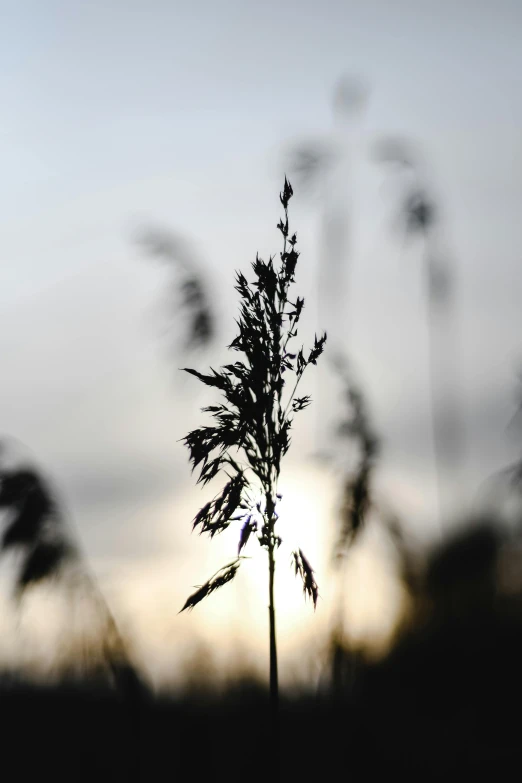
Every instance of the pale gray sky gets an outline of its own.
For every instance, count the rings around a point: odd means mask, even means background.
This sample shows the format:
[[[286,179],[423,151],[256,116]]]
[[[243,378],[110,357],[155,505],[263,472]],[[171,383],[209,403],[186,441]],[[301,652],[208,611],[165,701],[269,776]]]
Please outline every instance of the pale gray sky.
[[[522,197],[522,7],[519,2],[346,1],[192,2],[149,0],[96,1],[0,0],[0,164],[0,280],[1,430],[21,440],[60,485],[90,558],[100,572],[114,574],[114,567],[162,555],[176,567],[186,561],[167,604],[175,612],[178,598],[221,563],[200,539],[190,539],[190,520],[201,498],[193,491],[185,453],[177,440],[201,420],[196,407],[207,400],[194,381],[176,377],[158,311],[166,278],[154,264],[147,264],[134,242],[136,230],[150,222],[185,234],[209,268],[225,342],[233,329],[232,270],[247,267],[257,249],[264,256],[277,251],[278,194],[284,167],[284,152],[293,142],[328,138],[332,125],[331,92],[341,74],[357,74],[371,86],[367,108],[352,141],[353,170],[350,184],[354,206],[348,318],[352,353],[385,441],[381,487],[395,496],[413,525],[428,520],[434,484],[429,422],[425,311],[418,249],[405,250],[393,231],[393,193],[384,172],[370,160],[373,142],[396,132],[411,137],[422,149],[445,222],[445,236],[458,282],[461,376],[467,436],[466,493],[518,451],[502,431],[514,411],[515,371],[522,361],[520,326],[522,229],[519,214]],[[301,238],[301,290],[309,296],[308,330],[316,328],[313,298],[318,258],[320,204],[296,192],[291,219]],[[312,451],[312,415],[297,438],[299,457]]]

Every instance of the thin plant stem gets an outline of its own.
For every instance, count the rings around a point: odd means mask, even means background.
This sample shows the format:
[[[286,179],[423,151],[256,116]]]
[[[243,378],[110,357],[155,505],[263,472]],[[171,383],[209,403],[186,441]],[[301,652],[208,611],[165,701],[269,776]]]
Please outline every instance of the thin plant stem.
[[[269,570],[269,644],[270,660],[269,664],[270,706],[272,737],[275,752],[277,752],[279,747],[279,729],[278,725],[279,705],[278,659],[277,653],[276,630],[276,617],[274,593],[275,573],[275,568],[274,545],[270,544],[268,552]]]

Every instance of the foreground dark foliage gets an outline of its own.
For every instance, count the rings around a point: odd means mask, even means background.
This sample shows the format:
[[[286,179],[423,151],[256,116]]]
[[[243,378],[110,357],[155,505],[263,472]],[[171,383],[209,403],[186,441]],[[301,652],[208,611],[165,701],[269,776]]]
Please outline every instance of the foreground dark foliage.
[[[314,780],[349,779],[371,780],[397,778],[404,780],[447,779],[449,770],[463,779],[487,775],[496,780],[507,780],[520,755],[517,710],[522,694],[519,664],[522,653],[522,590],[499,593],[495,576],[508,540],[497,534],[492,524],[481,523],[443,545],[429,557],[414,600],[414,608],[386,659],[372,664],[363,654],[359,659],[355,686],[334,695],[328,692],[286,694],[280,701],[279,777],[274,775],[273,758],[266,750],[270,741],[266,691],[258,682],[243,680],[221,692],[195,687],[176,697],[145,697],[138,701],[99,683],[70,684],[54,688],[34,687],[5,678],[0,684],[4,764],[12,763],[18,780],[33,780],[51,776],[53,780],[87,779],[147,781],[164,780],[165,769],[180,779],[232,781],[253,780],[306,778]],[[345,650],[347,661],[354,651]]]

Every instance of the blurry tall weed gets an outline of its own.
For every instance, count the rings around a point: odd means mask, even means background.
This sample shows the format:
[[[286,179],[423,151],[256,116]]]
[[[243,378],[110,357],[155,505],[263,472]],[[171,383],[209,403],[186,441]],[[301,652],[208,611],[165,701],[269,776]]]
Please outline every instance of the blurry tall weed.
[[[104,668],[116,689],[128,696],[134,697],[142,692],[140,678],[131,661],[129,651],[112,613],[95,579],[90,573],[83,555],[68,526],[60,503],[49,483],[37,469],[22,464],[15,467],[0,465],[0,511],[4,516],[3,532],[0,544],[0,554],[14,552],[18,555],[15,579],[15,601],[20,608],[24,596],[39,585],[54,580],[66,594],[78,585],[82,593],[89,596],[93,604],[100,626],[98,633],[92,644],[84,647],[91,657],[83,663],[89,667]]]
[[[440,525],[448,523],[458,510],[455,495],[462,458],[463,434],[458,395],[458,350],[457,315],[455,297],[455,275],[442,244],[442,226],[440,210],[430,191],[421,158],[410,142],[396,138],[384,138],[376,144],[375,155],[380,162],[392,167],[399,187],[398,220],[405,239],[412,242],[421,239],[427,306],[428,336],[428,357],[430,380],[433,441],[439,505],[438,516]]]
[[[180,345],[176,345],[174,349],[188,352],[205,347],[212,343],[216,333],[216,318],[209,294],[206,275],[201,269],[195,254],[185,237],[158,229],[150,229],[141,236],[141,243],[147,253],[167,265],[172,275],[169,290],[168,312],[170,318],[175,322],[177,334],[179,330],[179,321],[185,319],[186,327],[185,334]]]
[[[339,581],[336,615],[331,640],[331,677],[334,694],[346,689],[346,664],[350,657],[347,643],[344,618],[345,610],[346,580],[350,550],[362,532],[375,505],[373,495],[373,477],[380,448],[380,440],[375,432],[371,421],[366,398],[360,385],[355,382],[351,368],[341,354],[335,357],[334,366],[342,382],[345,401],[345,413],[337,425],[337,435],[342,444],[342,493],[333,553]]]

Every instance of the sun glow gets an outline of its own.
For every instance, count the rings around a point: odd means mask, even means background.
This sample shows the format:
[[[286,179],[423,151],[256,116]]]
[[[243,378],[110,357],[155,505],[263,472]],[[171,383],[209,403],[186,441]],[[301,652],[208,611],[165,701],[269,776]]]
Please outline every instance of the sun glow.
[[[236,672],[248,663],[264,674],[268,658],[268,589],[267,556],[252,535],[244,551],[245,559],[235,579],[190,611],[178,614],[189,593],[237,555],[240,522],[212,541],[205,536],[190,535],[190,522],[202,502],[201,493],[191,487],[182,495],[148,511],[148,525],[163,542],[160,553],[119,562],[97,564],[101,589],[136,657],[155,686],[182,684],[189,661],[203,649],[209,666],[219,672]],[[276,529],[283,542],[276,554],[276,620],[282,684],[315,678],[338,610],[338,584],[331,557],[335,517],[338,500],[338,479],[326,470],[305,462],[286,466],[279,487],[282,498],[277,507],[279,518]],[[385,557],[369,533],[350,553],[345,576],[345,625],[348,639],[355,643],[380,641],[392,627],[398,599],[397,588]],[[63,606],[45,601],[44,590],[22,608],[24,636],[35,626],[25,645],[41,668],[61,668],[61,659],[49,654],[57,637],[67,655],[72,654],[76,637],[82,641],[93,624],[86,615],[84,599],[69,595]],[[317,609],[304,597],[300,577],[295,575],[291,561],[291,551],[300,547],[314,569],[319,589]],[[72,618],[82,626],[73,632]],[[3,652],[20,660],[20,651],[9,653]],[[61,594],[57,584],[57,602]]]
[[[236,557],[240,523],[236,523],[211,541],[208,537],[189,534],[191,520],[202,502],[200,494],[192,488],[169,508],[161,509],[166,544],[163,556],[136,563],[121,573],[113,594],[135,645],[152,678],[158,685],[179,682],[180,673],[195,650],[204,648],[217,669],[236,668],[249,659],[262,673],[266,671],[268,648],[268,589],[267,556],[252,535],[244,551],[245,558],[234,580],[214,593],[191,611],[178,614],[188,595],[221,567]],[[276,621],[282,683],[295,681],[298,668],[302,679],[309,681],[311,661],[318,661],[326,649],[338,608],[338,578],[332,565],[335,512],[338,502],[338,477],[308,462],[286,466],[279,487],[282,499],[278,505],[277,531],[283,541],[276,554]],[[370,530],[350,553],[345,576],[345,624],[348,640],[381,646],[393,625],[400,598],[388,556]],[[300,578],[295,576],[291,561],[291,551],[300,547],[314,568],[319,588],[319,599],[315,613],[312,603],[304,598]]]

